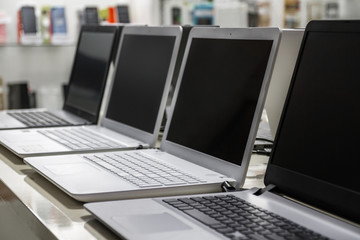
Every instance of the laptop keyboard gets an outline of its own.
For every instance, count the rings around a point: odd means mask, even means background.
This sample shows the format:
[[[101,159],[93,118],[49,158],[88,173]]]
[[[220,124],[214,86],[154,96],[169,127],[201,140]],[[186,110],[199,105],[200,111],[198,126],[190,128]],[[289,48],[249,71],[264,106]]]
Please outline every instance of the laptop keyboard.
[[[203,182],[202,180],[176,168],[175,166],[145,155],[139,152],[124,152],[122,153],[113,153],[89,155],[82,156],[86,159],[101,166],[109,171],[125,180],[142,188],[165,186],[172,186],[188,184],[193,184]]]
[[[307,239],[329,239],[278,215],[258,207],[232,195],[220,195],[213,196],[182,198],[173,198],[162,200],[166,203],[178,209],[201,222],[221,234],[231,239],[235,239],[240,240],[244,239],[267,240],[294,240]]]
[[[78,129],[72,128],[67,129],[60,129],[42,130],[38,130],[38,132],[59,143],[73,150],[85,150],[108,149],[112,149],[116,148],[125,147],[125,146],[119,143],[113,141],[100,135],[83,128]]]
[[[24,124],[29,127],[40,127],[44,126],[48,127],[53,126],[63,126],[70,125],[72,124],[63,119],[58,117],[47,111],[34,111],[32,112],[29,111],[25,112],[8,112],[7,114],[16,119]]]

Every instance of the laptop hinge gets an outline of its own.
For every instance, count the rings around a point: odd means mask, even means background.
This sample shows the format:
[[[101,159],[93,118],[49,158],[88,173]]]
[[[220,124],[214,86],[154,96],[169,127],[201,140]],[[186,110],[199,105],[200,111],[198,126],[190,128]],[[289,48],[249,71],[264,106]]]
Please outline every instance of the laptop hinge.
[[[228,181],[224,181],[221,185],[222,191],[225,192],[232,192],[236,191],[236,188],[229,183]]]
[[[253,195],[259,196],[261,195],[265,192],[270,191],[276,187],[276,185],[270,184],[268,185],[264,188],[260,189],[253,193]]]

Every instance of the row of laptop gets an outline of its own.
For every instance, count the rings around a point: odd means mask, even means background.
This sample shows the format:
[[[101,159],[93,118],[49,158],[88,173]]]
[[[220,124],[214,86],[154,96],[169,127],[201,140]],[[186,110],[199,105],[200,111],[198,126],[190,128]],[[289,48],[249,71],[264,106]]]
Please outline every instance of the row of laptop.
[[[61,117],[72,125],[74,119],[87,119],[76,126],[56,127],[26,128],[21,121],[23,117],[16,117],[20,126],[6,125],[2,128],[25,128],[0,131],[0,143],[20,157],[31,167],[72,197],[80,201],[87,202],[84,206],[102,222],[122,237],[133,239],[167,239],[171,237],[199,239],[360,239],[359,220],[360,181],[356,175],[360,165],[355,153],[348,148],[357,140],[358,131],[355,125],[359,115],[357,110],[358,94],[357,67],[360,61],[360,21],[313,21],[306,27],[299,51],[294,51],[297,57],[292,67],[284,49],[288,41],[284,31],[274,28],[243,28],[231,29],[212,27],[148,27],[144,26],[106,27],[84,27],[80,34],[67,96]],[[291,82],[282,114],[265,178],[265,189],[242,190],[271,76],[285,67]],[[174,87],[160,148],[154,148],[162,124],[169,92]],[[5,117],[13,117],[21,111],[2,112]],[[108,68],[114,72],[106,85]],[[285,53],[282,64],[278,63],[281,51]],[[101,104],[104,110],[99,119]]]

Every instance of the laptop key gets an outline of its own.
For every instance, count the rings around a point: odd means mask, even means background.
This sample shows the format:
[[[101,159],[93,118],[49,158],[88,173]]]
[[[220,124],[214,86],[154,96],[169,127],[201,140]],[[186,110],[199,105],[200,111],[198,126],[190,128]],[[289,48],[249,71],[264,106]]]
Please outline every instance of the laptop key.
[[[251,234],[250,237],[255,240],[267,240],[269,239],[261,235],[257,234]]]
[[[266,236],[267,239],[272,240],[284,240],[286,239],[278,235],[274,234],[270,234]]]
[[[244,239],[244,240],[246,239],[250,239],[247,236],[240,232],[236,231],[235,232],[227,233],[224,235],[230,238],[231,239],[241,240]]]
[[[182,211],[185,213],[189,215],[203,223],[207,225],[211,225],[220,224],[220,222],[208,216],[202,212],[195,209],[193,210],[188,210]]]

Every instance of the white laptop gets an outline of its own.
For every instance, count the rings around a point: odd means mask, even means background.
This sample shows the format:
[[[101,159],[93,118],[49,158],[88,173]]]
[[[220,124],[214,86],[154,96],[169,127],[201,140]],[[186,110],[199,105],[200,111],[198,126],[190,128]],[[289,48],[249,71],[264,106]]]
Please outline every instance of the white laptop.
[[[83,125],[96,124],[98,120],[100,108],[102,101],[108,73],[118,41],[117,39],[122,27],[106,26],[83,26],[80,32],[71,73],[68,85],[68,89],[62,110],[32,109],[8,110],[0,111],[0,130],[9,129],[61,126]]]
[[[5,130],[0,132],[0,140],[2,144],[20,157],[94,151],[114,149],[130,149],[154,146],[157,140],[174,68],[181,36],[181,26],[168,27],[125,26],[122,31],[118,51],[113,78],[103,117],[101,119],[101,125],[38,129],[14,130]]]
[[[175,91],[168,121],[165,127],[160,149],[149,149],[91,154],[25,158],[24,161],[72,197],[81,201],[94,201],[108,199],[116,199],[207,192],[219,192],[224,181],[240,188],[244,181],[257,128],[260,118],[280,34],[279,28],[239,29],[225,29],[209,27],[191,29]]]
[[[353,103],[360,101],[358,91],[360,84],[358,80],[358,67],[360,63],[360,21],[309,22],[304,38],[275,141],[275,147],[272,153],[265,177],[266,188],[243,191],[163,198],[127,200],[84,204],[86,208],[102,222],[120,236],[129,239],[209,239],[328,239],[351,240],[360,239],[360,192],[359,177],[360,162],[357,154],[349,149],[349,144],[357,141],[360,131],[357,127],[360,111],[354,111]]]

